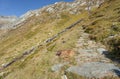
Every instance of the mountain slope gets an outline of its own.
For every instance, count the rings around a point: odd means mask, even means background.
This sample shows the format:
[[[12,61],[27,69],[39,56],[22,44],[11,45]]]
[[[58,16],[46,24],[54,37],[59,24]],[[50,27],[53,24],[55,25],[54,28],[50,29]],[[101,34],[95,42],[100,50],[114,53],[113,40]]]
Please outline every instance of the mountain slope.
[[[77,13],[81,12],[77,9],[83,9],[85,11],[85,5],[87,4],[82,5],[83,6],[82,8],[80,4],[84,3],[83,2],[75,1],[76,2],[68,3],[62,2],[47,6],[48,7],[43,7],[43,8],[38,10],[32,11],[27,12],[26,14],[20,17],[20,22],[18,21],[19,24],[15,26],[19,28],[9,30],[9,31],[2,35],[1,36],[0,46],[2,46],[2,48],[0,48],[1,55],[1,61],[0,63],[2,64],[12,59],[13,56],[14,58],[14,54],[15,52],[15,56],[20,54],[26,50],[30,48],[38,43],[40,43],[44,41],[48,38],[54,35],[62,30],[73,23],[80,19],[80,17],[86,15],[86,13],[84,14],[72,14],[70,13],[75,11],[73,10],[78,10],[77,12]],[[51,13],[48,9],[52,7],[54,10],[56,10]],[[9,57],[8,55],[9,52]],[[74,3],[74,7],[73,5]],[[56,13],[57,11],[57,15]]]
[[[119,21],[120,17],[119,18],[120,14],[119,11],[120,11],[119,7],[120,5],[119,0],[109,0],[108,2],[104,3],[104,5],[97,10],[94,11],[89,18],[86,22],[88,22],[88,24],[84,24],[86,25],[82,27],[86,30],[84,31],[91,34],[90,37],[91,39],[102,42],[107,46],[113,57],[114,59],[115,57],[118,58],[120,57],[120,19]]]
[[[47,79],[61,79],[61,77],[64,73],[65,69],[72,65],[76,65],[77,63],[74,58],[69,59],[67,62],[71,63],[64,67],[63,68],[60,73],[58,73],[51,71],[51,67],[55,64],[66,62],[66,61],[62,59],[56,57],[55,55],[57,51],[62,50],[69,50],[67,49],[75,50],[75,44],[76,42],[83,33],[83,29],[87,32],[91,34],[89,38],[94,39],[98,41],[103,41],[107,39],[103,34],[108,35],[104,33],[110,33],[105,31],[110,27],[109,25],[113,19],[113,18],[119,15],[119,14],[114,16],[113,14],[114,14],[111,10],[119,7],[119,0],[109,0],[108,2],[104,3],[98,8],[97,9],[92,7],[90,15],[86,9],[87,7],[83,0],[76,0],[75,2],[71,3],[66,3],[62,2],[53,4],[55,5],[50,5],[41,9],[33,11],[27,12],[25,15],[21,16],[20,23],[19,27],[10,30],[4,34],[0,36],[0,63],[1,67],[5,65],[7,63],[18,57],[24,53],[25,51],[30,49],[30,48],[43,43],[47,39],[55,35],[63,30],[67,27],[79,20],[83,18],[83,21],[75,26],[75,27],[60,35],[54,40],[51,42],[38,48],[29,55],[24,57],[10,66],[1,71],[1,78],[6,79],[40,79],[38,78]],[[115,31],[115,35],[119,34],[119,30]],[[76,79],[76,76],[72,75],[72,79],[74,78]],[[79,75],[78,79],[82,78]],[[67,76],[71,77],[71,74]],[[94,6],[96,6],[96,2]],[[95,37],[93,36],[98,35]],[[103,19],[107,18],[106,19],[106,20]],[[98,1],[100,0],[95,0]],[[119,47],[119,42],[118,45]]]

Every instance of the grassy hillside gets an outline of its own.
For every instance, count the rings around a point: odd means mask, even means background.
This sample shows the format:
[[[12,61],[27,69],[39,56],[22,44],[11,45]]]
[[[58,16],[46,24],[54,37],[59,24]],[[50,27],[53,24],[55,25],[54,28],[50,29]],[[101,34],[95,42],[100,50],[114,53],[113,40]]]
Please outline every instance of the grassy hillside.
[[[89,19],[86,19],[87,24],[86,24],[82,27],[86,30],[84,31],[91,34],[90,37],[93,41],[94,40],[101,42],[106,45],[114,58],[116,57],[116,58],[120,57],[120,6],[119,8],[120,4],[119,0],[110,0],[102,5],[101,6],[101,7],[96,10],[92,12],[91,13],[89,17],[87,18]]]
[[[49,15],[46,13],[40,16],[41,17],[36,17],[34,16],[30,18],[24,26],[22,26],[19,28],[12,30],[1,39],[0,44],[0,46],[3,48],[0,48],[0,53],[1,59],[0,64],[4,63],[12,59],[12,57],[15,57],[20,54],[24,51],[30,48],[35,45],[44,41],[48,38],[53,36],[54,35],[59,32],[66,27],[70,25],[79,19],[79,15],[69,15],[66,13],[61,14],[61,18],[59,19],[54,19],[52,20],[50,16],[55,16],[53,14]],[[44,18],[46,18],[44,23],[39,20],[41,19],[42,17],[44,21]],[[54,18],[56,17],[52,17]]]
[[[111,56],[118,58],[120,54],[120,8],[120,4],[119,0],[109,0],[109,1],[101,5],[102,6],[97,9],[95,9],[91,12],[90,16],[86,11],[81,12],[81,14],[73,15],[66,12],[59,14],[58,18],[57,15],[51,13],[51,14],[45,12],[42,14],[43,15],[30,17],[24,25],[16,29],[12,30],[11,30],[6,34],[4,35],[0,41],[0,65],[1,65],[8,62],[12,60],[16,57],[20,55],[25,51],[30,48],[38,44],[39,44],[43,43],[46,39],[53,36],[67,27],[82,18],[85,20],[81,23],[75,26],[75,27],[56,38],[54,41],[41,47],[34,51],[34,53],[16,62],[9,67],[4,70],[3,69],[4,74],[0,79],[61,79],[62,74],[63,76],[63,72],[62,69],[60,73],[56,73],[52,71],[51,72],[51,67],[55,64],[64,62],[65,61],[61,60],[55,56],[57,50],[70,49],[74,50],[75,44],[78,39],[81,36],[80,32],[82,28],[88,33],[90,34],[90,39],[95,40],[98,42],[101,42],[106,45],[113,55]],[[69,60],[70,64],[67,65],[67,66],[63,68],[63,70],[71,65],[76,64],[76,61],[75,63],[73,58]],[[72,77],[69,75],[71,79],[75,78],[74,76]],[[80,79],[78,76],[77,78]]]
[[[24,60],[20,60],[19,62],[15,63],[10,67],[5,70],[10,70],[10,72],[6,78],[5,79],[13,78],[20,79],[31,79],[29,78],[34,79],[38,78],[47,79],[61,79],[61,75],[63,75],[63,71],[60,71],[62,72],[57,74],[51,71],[52,64],[53,65],[58,63],[62,63],[64,61],[60,61],[58,60],[60,59],[55,56],[56,52],[57,51],[63,49],[73,49],[75,45],[74,45],[77,40],[79,37],[79,33],[81,28],[78,26],[76,26],[76,27],[70,30],[69,33],[64,33],[66,34],[62,35],[52,42],[53,43],[47,44],[47,45],[37,49],[34,54],[33,54],[29,56]],[[74,64],[72,60],[70,60],[71,63],[69,64]],[[62,42],[65,41],[65,43]],[[72,36],[69,36],[70,35]]]
[[[17,29],[11,30],[4,36],[2,38],[0,42],[0,46],[3,48],[0,48],[0,63],[1,65],[5,63],[9,62],[15,58],[19,56],[25,51],[30,48],[38,44],[40,44],[44,42],[47,39],[53,36],[63,30],[67,27],[79,20],[81,18],[82,18],[86,16],[86,12],[85,14],[73,15],[66,13],[62,13],[60,14],[60,18],[55,18],[57,17],[53,14],[51,14],[45,13],[38,17],[34,16],[28,19],[26,23],[22,26],[18,28]],[[79,32],[80,34],[81,25],[77,25],[76,27],[70,30],[64,34],[55,39],[53,42],[46,45],[42,47],[37,49],[32,55],[28,56],[17,62],[12,65],[4,70],[5,74],[4,74],[3,78],[7,79],[11,78],[11,79],[15,78],[16,79],[34,79],[38,78],[49,79],[60,79],[60,74],[53,76],[54,74],[50,69],[50,67],[54,64],[59,62],[60,64],[58,57],[57,60],[55,55],[56,51],[64,49],[73,49],[75,45],[75,43],[80,36]],[[70,60],[73,65],[74,63]],[[42,21],[44,22],[41,22]]]

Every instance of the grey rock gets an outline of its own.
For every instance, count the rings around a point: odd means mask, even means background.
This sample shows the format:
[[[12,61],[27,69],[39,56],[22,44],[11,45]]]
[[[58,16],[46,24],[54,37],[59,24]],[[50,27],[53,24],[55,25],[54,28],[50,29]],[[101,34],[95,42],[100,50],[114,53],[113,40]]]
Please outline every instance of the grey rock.
[[[62,75],[64,76],[61,76],[61,79],[68,79],[66,75]]]
[[[60,70],[63,66],[68,64],[70,62],[64,62],[66,63],[56,64],[51,67],[52,72],[53,71],[56,72],[60,71]]]
[[[54,8],[50,7],[49,8],[48,7],[46,11],[51,13],[54,12]]]
[[[115,76],[120,75],[120,69],[113,64],[108,63],[96,62],[88,62],[90,63],[86,63],[81,66],[73,66],[67,69],[66,71],[69,72],[75,73],[81,76],[88,77],[89,78],[93,78],[93,77],[97,78],[101,78],[105,76],[108,76],[110,73],[111,76]]]
[[[95,51],[92,49],[78,49],[78,52],[81,53],[90,53]]]
[[[62,64],[58,64],[53,66],[52,66],[51,70],[55,72],[59,71],[61,68],[61,67],[65,66]]]
[[[98,53],[103,54],[107,54],[108,52],[106,49],[102,48],[98,48],[97,51]]]

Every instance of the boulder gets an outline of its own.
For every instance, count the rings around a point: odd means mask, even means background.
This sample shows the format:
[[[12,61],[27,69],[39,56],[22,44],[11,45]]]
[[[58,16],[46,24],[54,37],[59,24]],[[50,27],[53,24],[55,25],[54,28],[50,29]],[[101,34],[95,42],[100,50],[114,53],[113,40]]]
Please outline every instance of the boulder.
[[[102,78],[107,76],[111,77],[109,76],[116,76],[114,77],[119,76],[120,76],[120,69],[113,64],[109,63],[95,62],[90,62],[86,63],[80,66],[73,66],[69,68],[65,71],[70,72],[71,72],[75,74],[77,74],[84,77],[91,78]]]

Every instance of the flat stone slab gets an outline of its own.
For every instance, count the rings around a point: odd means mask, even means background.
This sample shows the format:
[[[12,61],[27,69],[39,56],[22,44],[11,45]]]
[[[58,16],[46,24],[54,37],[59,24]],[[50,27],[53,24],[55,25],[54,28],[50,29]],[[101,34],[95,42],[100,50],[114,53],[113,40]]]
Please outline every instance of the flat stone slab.
[[[69,62],[65,62],[65,63],[56,64],[51,67],[51,70],[55,72],[61,71],[59,70],[65,65],[69,64]]]
[[[90,62],[86,63],[81,66],[73,66],[69,68],[65,71],[70,72],[71,72],[79,75],[84,77],[93,78],[93,77],[97,78],[101,78],[107,76],[120,76],[120,69],[113,64],[109,63],[95,62]]]

